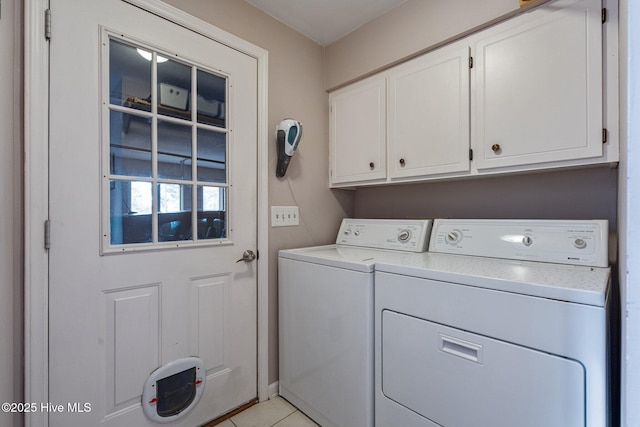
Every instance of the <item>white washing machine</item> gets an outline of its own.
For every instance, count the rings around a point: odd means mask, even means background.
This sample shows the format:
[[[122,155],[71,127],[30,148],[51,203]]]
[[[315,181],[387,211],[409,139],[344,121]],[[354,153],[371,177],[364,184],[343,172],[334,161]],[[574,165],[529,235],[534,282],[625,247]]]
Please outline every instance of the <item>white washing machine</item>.
[[[344,219],[334,245],[279,251],[279,389],[282,396],[323,427],[370,427],[374,425],[374,319],[373,315],[374,279],[374,266],[377,261],[400,252],[425,252],[432,223],[428,220],[378,220]]]
[[[607,308],[610,271],[608,264],[608,223],[603,221],[434,220],[428,253],[382,260],[375,266],[375,427],[579,427],[600,427],[608,425]]]

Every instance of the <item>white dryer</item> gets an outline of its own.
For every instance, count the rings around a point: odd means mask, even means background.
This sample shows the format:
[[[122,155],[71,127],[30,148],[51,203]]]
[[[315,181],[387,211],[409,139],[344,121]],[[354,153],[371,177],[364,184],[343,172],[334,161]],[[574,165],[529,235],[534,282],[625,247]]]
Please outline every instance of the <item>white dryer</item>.
[[[279,387],[281,395],[323,427],[371,427],[374,423],[374,330],[373,326],[374,266],[377,261],[400,252],[422,252],[426,250],[432,223],[428,220],[380,220],[344,219],[334,245],[279,251]]]
[[[600,427],[608,425],[607,300],[610,278],[608,263],[608,223],[602,221],[435,220],[428,253],[382,260],[376,265],[375,308],[376,357],[375,364],[375,427],[514,427]]]

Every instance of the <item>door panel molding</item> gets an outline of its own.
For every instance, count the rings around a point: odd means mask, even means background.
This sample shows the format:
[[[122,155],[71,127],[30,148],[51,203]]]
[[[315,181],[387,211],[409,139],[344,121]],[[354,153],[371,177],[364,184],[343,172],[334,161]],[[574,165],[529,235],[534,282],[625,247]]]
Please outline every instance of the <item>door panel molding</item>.
[[[49,94],[49,46],[45,36],[44,16],[49,6],[49,0],[33,0],[24,4],[24,85],[25,203],[24,207],[25,241],[25,402],[49,402],[48,387],[48,327],[48,254],[44,244],[44,224],[48,217],[49,206],[48,197],[49,123],[48,118]],[[258,217],[257,248],[262,255],[257,262],[257,288],[258,314],[257,324],[258,344],[257,349],[258,397],[261,401],[269,398],[268,371],[268,233],[268,111],[267,107],[268,57],[267,51],[169,5],[153,0],[122,0],[128,3],[189,29],[216,42],[224,44],[256,59],[258,77],[257,156],[258,180],[257,197]],[[25,426],[48,426],[48,415],[43,411],[25,414]]]

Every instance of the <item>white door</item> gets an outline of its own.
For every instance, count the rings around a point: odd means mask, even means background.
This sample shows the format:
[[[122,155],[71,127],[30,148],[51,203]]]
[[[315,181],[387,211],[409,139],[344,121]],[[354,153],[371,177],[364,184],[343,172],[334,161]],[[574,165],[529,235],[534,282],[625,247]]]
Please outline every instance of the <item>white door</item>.
[[[174,425],[197,426],[257,397],[256,263],[250,260],[236,263],[246,249],[256,251],[256,214],[257,60],[120,0],[52,0],[50,139],[50,210],[51,232],[49,308],[49,400],[55,405],[48,415],[51,426],[152,426],[141,410],[141,396],[146,378],[157,368],[187,355],[203,359],[207,376],[204,394],[196,408]]]

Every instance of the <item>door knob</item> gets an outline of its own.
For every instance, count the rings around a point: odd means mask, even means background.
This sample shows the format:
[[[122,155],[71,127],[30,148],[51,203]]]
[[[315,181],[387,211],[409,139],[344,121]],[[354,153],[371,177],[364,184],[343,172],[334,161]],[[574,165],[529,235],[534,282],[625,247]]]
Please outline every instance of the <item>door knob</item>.
[[[245,250],[243,254],[241,259],[237,260],[236,263],[243,261],[246,262],[250,262],[256,259],[257,257],[255,253],[251,250]]]

